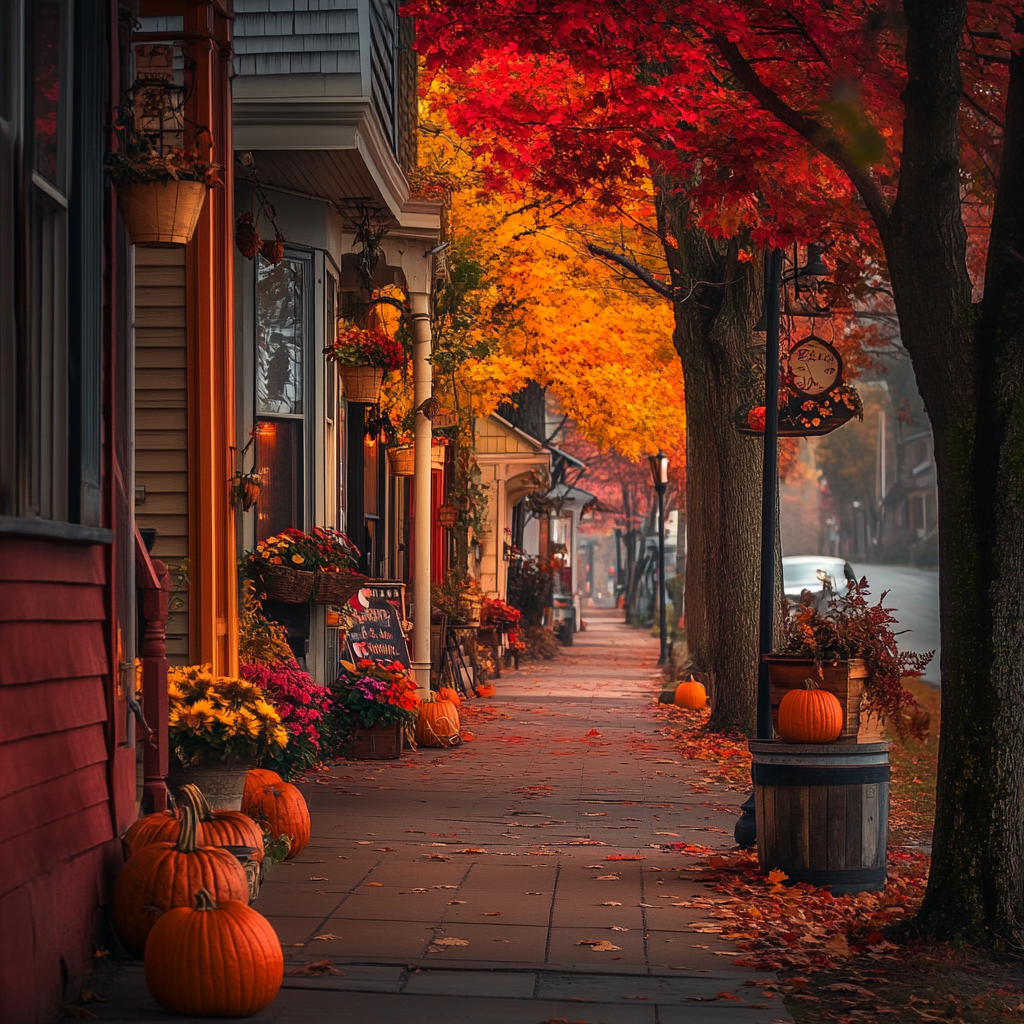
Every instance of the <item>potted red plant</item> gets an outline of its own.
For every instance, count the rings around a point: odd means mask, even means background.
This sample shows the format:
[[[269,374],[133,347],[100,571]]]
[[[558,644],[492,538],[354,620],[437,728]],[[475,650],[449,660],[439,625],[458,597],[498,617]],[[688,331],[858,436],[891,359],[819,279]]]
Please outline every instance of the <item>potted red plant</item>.
[[[385,373],[400,368],[404,361],[404,352],[400,343],[378,327],[363,328],[341,320],[336,341],[333,346],[325,350],[326,356],[337,363],[346,398],[350,401],[373,404],[379,401]]]

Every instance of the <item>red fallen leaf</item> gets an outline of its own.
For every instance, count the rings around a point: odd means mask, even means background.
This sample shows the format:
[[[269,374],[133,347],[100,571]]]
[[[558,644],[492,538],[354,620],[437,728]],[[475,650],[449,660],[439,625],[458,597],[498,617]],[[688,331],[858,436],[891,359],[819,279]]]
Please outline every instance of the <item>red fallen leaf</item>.
[[[646,859],[642,856],[630,855],[610,855],[605,857],[605,861],[640,861]]]
[[[598,730],[591,728],[584,736],[591,737],[598,737],[602,735]]]

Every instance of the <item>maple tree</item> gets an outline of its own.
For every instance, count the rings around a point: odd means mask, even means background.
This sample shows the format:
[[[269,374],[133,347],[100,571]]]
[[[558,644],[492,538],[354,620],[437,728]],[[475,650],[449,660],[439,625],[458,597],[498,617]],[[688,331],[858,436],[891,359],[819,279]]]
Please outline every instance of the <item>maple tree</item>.
[[[849,278],[870,257],[888,276],[903,343],[910,354],[935,435],[939,496],[944,713],[957,724],[941,736],[934,862],[919,922],[935,935],[1024,944],[1024,652],[1019,641],[1024,586],[1024,504],[1019,500],[1024,402],[1024,278],[1019,269],[1024,243],[1024,13],[1019,3],[968,3],[964,0],[904,0],[901,10],[864,2],[699,0],[686,4],[640,0],[597,5],[576,1],[536,5],[423,0],[415,6],[429,62],[444,63],[468,98],[459,109],[463,127],[477,131],[486,123],[493,174],[514,183],[529,178],[612,206],[618,199],[609,180],[633,182],[650,173],[660,185],[659,219],[669,260],[668,294],[697,296],[701,309],[676,307],[677,344],[684,358],[691,439],[699,427],[690,402],[700,384],[685,364],[688,325],[725,308],[749,326],[758,283],[744,247],[820,236]],[[990,209],[982,299],[974,305],[964,213],[965,194]],[[704,376],[719,384],[718,366]]]

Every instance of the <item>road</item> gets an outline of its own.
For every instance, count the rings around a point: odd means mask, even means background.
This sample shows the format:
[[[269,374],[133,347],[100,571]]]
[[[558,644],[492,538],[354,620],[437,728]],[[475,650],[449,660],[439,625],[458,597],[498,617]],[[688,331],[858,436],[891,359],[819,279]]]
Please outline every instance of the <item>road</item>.
[[[868,577],[872,599],[877,600],[883,591],[890,591],[884,605],[895,610],[891,613],[899,620],[899,629],[908,631],[898,637],[899,650],[921,652],[935,650],[935,656],[925,672],[924,680],[939,685],[939,651],[940,645],[938,571],[901,566],[851,563],[857,578]]]

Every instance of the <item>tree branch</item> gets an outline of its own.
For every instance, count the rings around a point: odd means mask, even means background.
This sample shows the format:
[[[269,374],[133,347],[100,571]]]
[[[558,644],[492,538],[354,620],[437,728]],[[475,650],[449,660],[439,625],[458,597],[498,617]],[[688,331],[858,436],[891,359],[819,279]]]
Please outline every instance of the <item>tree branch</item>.
[[[883,237],[887,234],[892,209],[877,181],[868,169],[861,166],[853,160],[833,131],[825,125],[794,110],[772,89],[764,83],[736,45],[722,34],[714,34],[712,40],[743,87],[766,111],[799,134],[811,145],[844,171],[864,201]]]
[[[656,279],[652,272],[638,263],[626,256],[600,246],[587,242],[587,249],[591,254],[608,260],[627,270],[659,295],[670,300],[674,298],[673,290]]]

